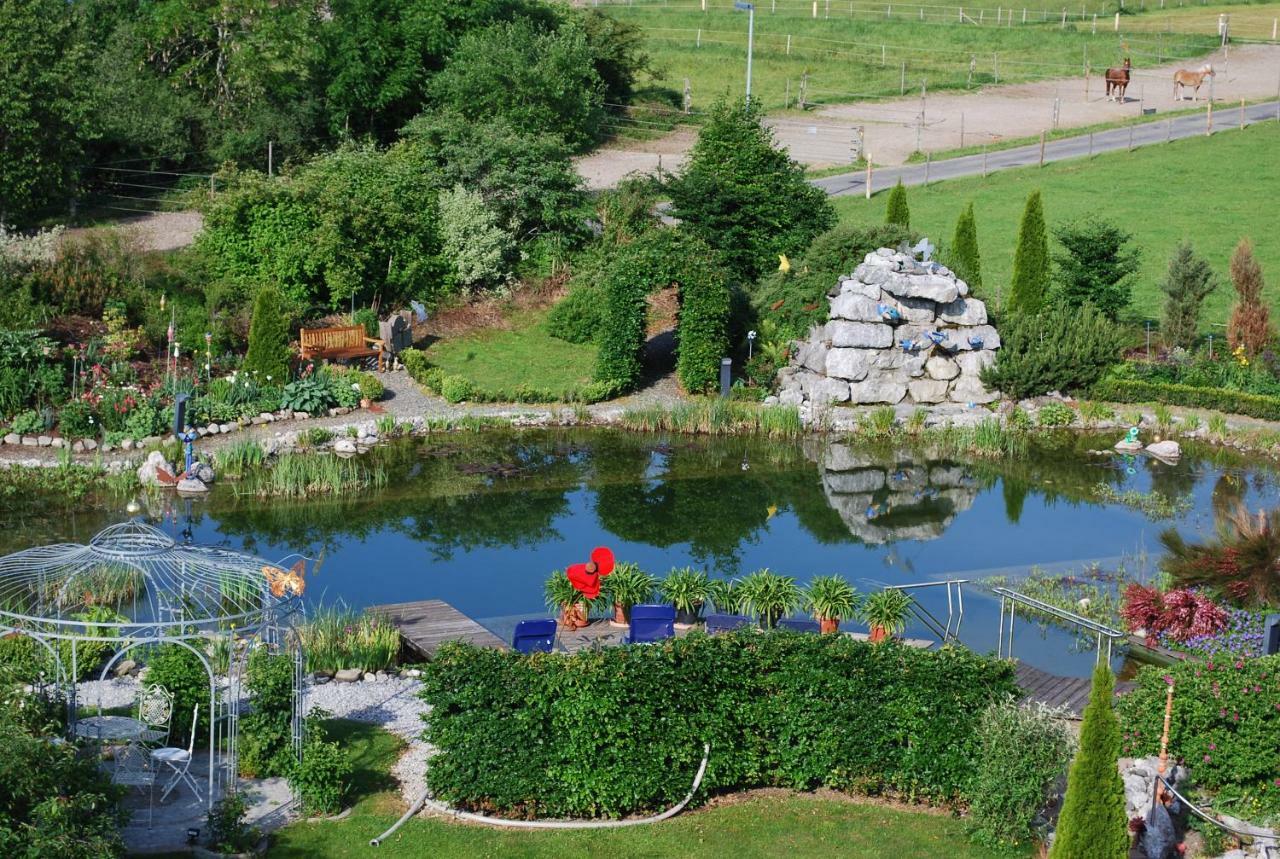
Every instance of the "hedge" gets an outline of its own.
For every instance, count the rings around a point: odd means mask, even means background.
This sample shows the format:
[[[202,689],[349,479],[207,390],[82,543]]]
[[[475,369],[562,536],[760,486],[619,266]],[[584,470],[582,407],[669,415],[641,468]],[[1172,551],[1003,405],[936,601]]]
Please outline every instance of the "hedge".
[[[1150,382],[1121,379],[1102,379],[1091,388],[1091,399],[1123,403],[1154,402],[1187,407],[1201,408],[1271,420],[1280,420],[1280,397],[1251,394],[1217,388],[1197,387],[1179,384]]]
[[[680,801],[688,790],[702,756],[704,740],[712,745],[702,795],[762,786],[897,792],[918,800],[964,801],[982,748],[977,728],[985,706],[1014,692],[1013,665],[958,648],[923,651],[894,644],[872,645],[845,637],[746,632],[712,637],[697,633],[659,645],[605,648],[572,654],[522,654],[446,644],[424,670],[422,698],[433,708],[424,738],[440,752],[431,758],[428,779],[435,796],[457,806],[524,817],[615,816],[652,811]]]
[[[1120,699],[1117,706],[1122,732],[1122,754],[1128,756],[1158,755],[1163,724],[1168,676],[1175,686],[1169,745],[1170,756],[1184,759],[1196,784],[1212,789],[1255,786],[1275,798],[1280,777],[1280,656],[1240,659],[1224,655],[1202,661],[1186,661],[1173,666],[1142,668],[1136,678],[1136,688]]]
[[[482,389],[463,376],[447,374],[441,369],[432,365],[421,350],[411,348],[402,351],[399,356],[411,378],[424,388],[454,404],[465,401],[496,403],[595,403],[610,399],[618,394],[623,386],[617,382],[595,381],[577,386],[569,390],[555,391],[523,385],[508,389]]]

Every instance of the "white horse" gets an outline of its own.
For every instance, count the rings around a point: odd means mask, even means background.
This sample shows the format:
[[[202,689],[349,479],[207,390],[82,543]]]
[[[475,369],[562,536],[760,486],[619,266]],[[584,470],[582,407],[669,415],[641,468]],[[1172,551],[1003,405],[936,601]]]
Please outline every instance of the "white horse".
[[[1195,71],[1185,70],[1178,70],[1174,76],[1174,92],[1175,100],[1183,100],[1183,91],[1187,86],[1193,89],[1193,102],[1198,100],[1198,90],[1206,78],[1212,77],[1216,74],[1211,64],[1205,64]]]

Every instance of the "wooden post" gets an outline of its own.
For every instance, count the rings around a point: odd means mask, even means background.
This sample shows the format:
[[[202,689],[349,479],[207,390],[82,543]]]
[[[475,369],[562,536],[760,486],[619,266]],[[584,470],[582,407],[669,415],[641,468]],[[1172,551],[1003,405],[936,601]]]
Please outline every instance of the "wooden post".
[[[984,142],[982,151],[983,153],[983,170],[982,175],[985,180],[988,174],[987,160],[988,156],[987,146]]]
[[[1206,103],[1206,136],[1212,135],[1212,100]]]
[[[1114,19],[1114,26],[1113,28],[1115,32],[1119,31],[1120,16],[1120,12],[1116,12]]]
[[[887,60],[887,56],[886,45],[882,43],[882,56],[881,63],[882,67],[886,65]]]
[[[1245,100],[1243,97],[1240,102],[1240,130],[1244,130],[1245,126]]]
[[[1065,29],[1065,25],[1067,16],[1067,12],[1065,8],[1062,11],[1062,15],[1060,29]]]
[[[1162,779],[1167,770],[1168,750],[1168,742],[1170,732],[1174,687],[1171,682],[1167,688],[1166,705],[1157,772],[1157,777],[1155,796],[1156,802],[1163,801],[1164,789]]]
[[[790,56],[791,48],[792,36],[788,33],[786,41],[786,55]]]
[[[925,186],[927,190],[929,184],[930,178],[931,153],[926,153],[926,165]]]
[[[812,18],[817,20],[817,0],[813,0],[812,7]]]
[[[1094,133],[1090,131],[1089,138],[1089,157],[1092,158],[1094,153]]]
[[[1046,133],[1043,129],[1040,135],[1039,164],[1040,168],[1044,166],[1046,139]]]
[[[696,42],[695,47],[700,49],[701,35],[701,28],[697,28]]]
[[[998,52],[993,52],[993,61],[994,81],[997,85],[999,82],[999,73],[998,56]]]
[[[1130,124],[1129,128],[1128,145],[1128,151],[1132,152],[1133,146],[1134,126]]]
[[[683,111],[685,114],[689,114],[691,109],[691,86],[689,78],[685,78],[684,83],[683,102],[682,100]]]
[[[865,197],[869,200],[872,195],[872,162],[868,153],[864,152],[864,157],[866,161],[865,190]]]

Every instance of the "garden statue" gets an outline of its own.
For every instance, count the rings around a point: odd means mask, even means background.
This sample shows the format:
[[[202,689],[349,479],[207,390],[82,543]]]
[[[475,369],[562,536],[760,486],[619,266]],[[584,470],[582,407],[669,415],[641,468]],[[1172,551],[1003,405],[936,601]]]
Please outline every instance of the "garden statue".
[[[1125,438],[1115,444],[1115,449],[1122,451],[1142,451],[1143,445],[1138,438],[1139,430],[1138,426],[1133,426],[1128,431]]]
[[[194,443],[198,436],[197,432],[193,429],[189,427],[177,436],[183,444],[184,458],[184,469],[183,476],[188,478],[193,477],[194,453]]]
[[[1134,426],[1129,429],[1126,436],[1126,441],[1131,444],[1138,442],[1139,431],[1138,427]]]

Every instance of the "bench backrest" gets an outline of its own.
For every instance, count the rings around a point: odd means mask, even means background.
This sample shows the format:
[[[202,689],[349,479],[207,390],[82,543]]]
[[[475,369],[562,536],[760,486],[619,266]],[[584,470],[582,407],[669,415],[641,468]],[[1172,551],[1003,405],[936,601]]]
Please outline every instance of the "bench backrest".
[[[365,346],[365,330],[363,326],[349,326],[328,328],[300,329],[300,344],[303,350],[347,349]]]

